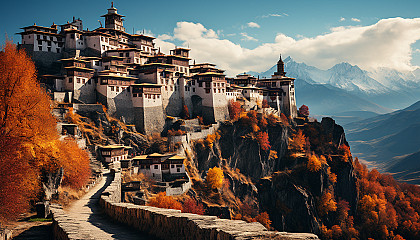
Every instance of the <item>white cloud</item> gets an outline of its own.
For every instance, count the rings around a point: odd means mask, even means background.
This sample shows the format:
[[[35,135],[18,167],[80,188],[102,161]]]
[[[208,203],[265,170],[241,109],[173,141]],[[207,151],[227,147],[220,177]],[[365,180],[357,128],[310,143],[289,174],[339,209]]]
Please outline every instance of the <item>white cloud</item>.
[[[159,35],[158,38],[162,40],[173,40],[173,36],[171,36],[167,34],[161,34],[163,35]]]
[[[420,18],[408,19],[398,18],[382,19],[373,25],[365,26],[339,27],[331,29],[329,33],[324,34],[311,38],[304,37],[299,40],[279,33],[271,43],[263,43],[253,49],[246,48],[229,40],[217,37],[214,30],[205,28],[201,23],[179,22],[174,30],[174,39],[183,43],[184,47],[190,46],[191,50],[191,57],[200,62],[212,62],[222,69],[226,69],[229,76],[246,71],[265,71],[277,62],[279,52],[284,56],[290,55],[297,61],[306,63],[323,69],[327,69],[340,62],[348,62],[367,70],[379,67],[387,67],[399,70],[409,70],[413,68],[411,62],[413,51],[411,45],[420,39]],[[157,38],[156,46],[161,46],[163,50],[174,45]]]
[[[339,21],[342,22],[346,20],[346,18],[342,17],[341,17]]]
[[[415,48],[414,53],[420,53],[420,49],[416,49]]]
[[[270,14],[262,15],[261,18],[278,17],[290,16],[286,13],[284,13],[280,14],[276,13],[274,14]]]
[[[254,28],[260,28],[260,25],[254,22],[250,22],[246,24],[249,26],[247,27]]]
[[[246,33],[242,32],[241,35],[243,36],[242,40],[249,41],[258,41],[258,40],[251,36],[250,36]]]
[[[351,21],[356,22],[361,22],[361,20],[357,18],[351,18]]]

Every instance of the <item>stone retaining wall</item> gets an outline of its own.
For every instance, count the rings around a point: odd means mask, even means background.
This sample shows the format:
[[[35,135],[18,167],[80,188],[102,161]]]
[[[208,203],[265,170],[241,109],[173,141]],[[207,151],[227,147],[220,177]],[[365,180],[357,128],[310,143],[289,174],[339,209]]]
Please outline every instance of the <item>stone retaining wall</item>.
[[[318,239],[317,235],[305,233],[283,233],[268,231],[264,226],[259,223],[247,223],[243,221],[222,219],[212,216],[208,216],[185,213],[182,213],[178,210],[166,209],[147,206],[141,206],[128,203],[120,203],[121,197],[121,173],[115,173],[113,182],[103,193],[99,202],[105,213],[114,220],[121,223],[135,228],[141,231],[162,239],[207,239],[228,240],[253,239],[257,238],[264,239],[268,239],[276,237],[276,239]]]

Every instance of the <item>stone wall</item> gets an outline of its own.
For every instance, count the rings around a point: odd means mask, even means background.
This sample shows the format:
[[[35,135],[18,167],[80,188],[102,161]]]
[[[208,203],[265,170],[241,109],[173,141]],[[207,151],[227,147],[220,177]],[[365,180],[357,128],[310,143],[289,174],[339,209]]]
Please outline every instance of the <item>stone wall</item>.
[[[128,203],[120,203],[121,195],[121,173],[115,173],[114,180],[108,188],[103,193],[99,202],[105,213],[114,220],[123,224],[128,225],[153,236],[163,239],[196,239],[241,240],[258,238],[267,239],[278,237],[278,239],[318,239],[317,235],[306,233],[285,233],[269,231],[259,223],[249,223],[239,220],[234,220],[220,219],[214,216],[210,216],[182,213],[178,210],[166,209],[147,206],[141,206]]]
[[[165,124],[164,116],[162,107],[160,106],[156,106],[158,107],[149,107],[145,108],[139,107],[135,107],[132,111],[134,114],[135,123],[136,129],[140,132],[147,134],[152,134],[150,133],[156,132],[160,133],[163,129]]]

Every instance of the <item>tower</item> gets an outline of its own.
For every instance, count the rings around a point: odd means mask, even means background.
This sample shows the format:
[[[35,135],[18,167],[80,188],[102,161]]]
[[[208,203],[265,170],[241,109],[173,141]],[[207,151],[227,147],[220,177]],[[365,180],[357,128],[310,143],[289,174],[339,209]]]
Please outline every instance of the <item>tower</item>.
[[[277,72],[274,73],[274,75],[285,77],[286,73],[284,70],[284,62],[282,60],[281,55],[280,53],[280,57],[278,62],[277,63]]]
[[[117,13],[117,9],[113,6],[113,2],[111,2],[111,8],[107,9],[108,11],[108,13],[104,15],[100,16],[102,17],[105,17],[105,28],[115,29],[116,30],[125,31],[125,29],[123,26],[123,18],[124,16]]]

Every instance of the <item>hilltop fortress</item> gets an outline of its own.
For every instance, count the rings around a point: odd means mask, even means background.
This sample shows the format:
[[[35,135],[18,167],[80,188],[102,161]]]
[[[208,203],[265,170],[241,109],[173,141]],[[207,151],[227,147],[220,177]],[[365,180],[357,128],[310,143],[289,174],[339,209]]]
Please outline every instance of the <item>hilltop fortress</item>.
[[[191,117],[201,116],[206,124],[229,119],[228,108],[229,101],[243,101],[253,108],[258,108],[264,100],[277,111],[293,118],[297,116],[294,86],[294,79],[285,76],[284,65],[281,56],[277,64],[277,70],[270,79],[260,79],[244,74],[238,75],[234,78],[225,78],[224,71],[209,63],[190,64],[189,49],[177,47],[165,55],[155,45],[153,37],[142,34],[130,34],[126,32],[123,23],[123,17],[112,4],[105,15],[100,16],[105,18],[105,25],[91,31],[83,28],[82,20],[73,18],[73,21],[62,25],[53,24],[49,27],[33,25],[22,28],[20,48],[25,49],[35,62],[41,79],[55,100],[62,102],[88,104],[103,103],[107,108],[109,113],[125,119],[128,123],[134,123],[139,131],[147,134],[163,131],[166,116],[181,116],[186,106]]]

